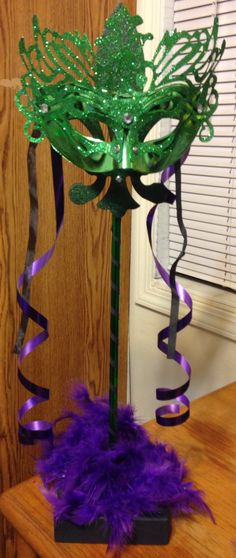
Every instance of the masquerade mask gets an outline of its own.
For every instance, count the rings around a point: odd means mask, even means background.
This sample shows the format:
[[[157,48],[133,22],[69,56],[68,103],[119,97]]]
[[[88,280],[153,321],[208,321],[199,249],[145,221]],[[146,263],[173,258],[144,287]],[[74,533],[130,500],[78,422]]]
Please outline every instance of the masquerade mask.
[[[90,173],[98,176],[93,187],[74,186],[71,191],[73,202],[84,203],[95,197],[103,188],[106,176],[112,176],[110,189],[104,199],[99,203],[100,208],[111,209],[117,216],[122,216],[128,208],[138,207],[125,187],[126,176],[130,174],[134,187],[142,197],[155,201],[154,187],[145,187],[140,180],[140,175],[162,170],[179,160],[188,149],[198,132],[201,141],[208,141],[214,135],[210,119],[217,107],[216,77],[213,73],[224,48],[223,42],[220,48],[216,46],[218,27],[216,18],[211,32],[205,29],[192,32],[166,32],[150,61],[144,60],[143,47],[145,41],[153,38],[151,34],[142,35],[136,28],[143,22],[139,16],[131,16],[123,5],[119,5],[106,24],[103,35],[95,41],[96,52],[92,47],[86,35],[73,34],[69,32],[62,34],[46,29],[40,31],[37,18],[33,18],[33,24],[35,43],[26,50],[23,38],[20,42],[20,53],[27,70],[22,79],[23,89],[18,92],[16,103],[27,119],[24,132],[30,141],[39,142],[46,136],[57,151],[71,162]],[[166,137],[150,141],[145,141],[146,136],[154,125],[164,118],[171,118],[177,121],[177,127]],[[78,129],[78,121],[86,127],[92,137],[88,137]],[[32,136],[30,127],[38,130],[38,137]],[[148,86],[146,74],[147,69],[152,75]],[[103,135],[105,126],[109,140]]]
[[[172,291],[171,324],[158,334],[158,347],[183,368],[188,380],[176,389],[162,388],[156,391],[157,399],[163,401],[177,400],[156,410],[157,422],[167,426],[180,424],[189,417],[189,400],[185,395],[191,376],[190,363],[175,349],[176,335],[191,321],[192,298],[175,280],[176,265],[185,252],[187,238],[181,214],[181,190],[180,167],[197,133],[202,141],[208,141],[214,135],[210,119],[217,106],[215,67],[225,46],[216,47],[218,23],[215,19],[212,31],[204,29],[193,32],[166,32],[150,61],[144,59],[143,44],[153,36],[140,34],[136,28],[143,22],[139,16],[131,16],[123,5],[119,5],[106,23],[104,33],[96,40],[94,50],[86,36],[68,32],[61,35],[48,29],[40,30],[36,16],[33,21],[35,43],[27,49],[22,38],[20,51],[26,70],[16,102],[26,117],[25,134],[29,140],[28,161],[31,206],[28,249],[25,268],[18,281],[18,301],[24,315],[17,341],[19,350],[19,381],[32,395],[18,411],[20,442],[31,444],[36,440],[53,438],[53,425],[46,421],[36,420],[25,423],[24,419],[29,410],[49,399],[49,390],[27,379],[20,370],[23,359],[48,338],[48,323],[46,318],[29,304],[30,280],[46,265],[53,253],[55,244],[38,259],[34,260],[37,202],[35,163],[35,146],[46,136],[51,144],[57,239],[63,220],[63,175],[61,155],[96,178],[92,186],[74,185],[69,194],[75,203],[85,203],[100,194],[108,175],[111,180],[110,187],[98,206],[113,211],[112,224],[109,407],[104,399],[91,402],[86,389],[80,387],[75,395],[80,408],[78,417],[74,412],[62,417],[73,419],[67,431],[54,444],[47,446],[46,454],[38,467],[45,484],[44,492],[55,507],[57,519],[69,519],[92,528],[94,520],[104,520],[108,526],[110,547],[123,543],[127,535],[131,534],[134,520],[144,513],[152,514],[166,506],[174,511],[190,511],[192,507],[209,510],[199,494],[185,478],[185,470],[173,452],[148,440],[147,435],[135,422],[130,407],[118,408],[119,289],[121,218],[127,209],[138,207],[126,187],[126,177],[130,176],[134,187],[141,196],[156,203],[147,216],[147,229],[152,250],[152,223],[157,204],[163,201],[172,203],[175,197],[163,184],[175,171],[177,218],[183,238],[183,250],[168,274],[154,256],[157,269]],[[147,137],[152,127],[166,118],[175,119],[177,127],[166,137],[149,141]],[[28,318],[43,330],[23,345]],[[141,181],[141,175],[162,171],[161,182],[146,186]],[[188,314],[178,320],[179,299],[188,306]],[[145,520],[149,543],[151,530]],[[165,528],[161,521],[160,534]],[[148,83],[147,70],[151,76]]]

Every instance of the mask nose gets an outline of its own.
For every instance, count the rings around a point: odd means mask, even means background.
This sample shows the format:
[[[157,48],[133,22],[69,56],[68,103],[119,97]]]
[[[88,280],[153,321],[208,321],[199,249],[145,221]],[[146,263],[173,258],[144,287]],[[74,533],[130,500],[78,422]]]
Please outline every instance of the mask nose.
[[[129,133],[125,132],[123,136],[122,141],[120,145],[120,152],[121,156],[118,164],[118,168],[123,170],[127,170],[131,168],[132,166],[131,156],[132,152],[132,145],[130,140]]]
[[[126,141],[124,141],[122,148],[122,153],[121,168],[123,169],[127,169],[129,166],[129,149]]]

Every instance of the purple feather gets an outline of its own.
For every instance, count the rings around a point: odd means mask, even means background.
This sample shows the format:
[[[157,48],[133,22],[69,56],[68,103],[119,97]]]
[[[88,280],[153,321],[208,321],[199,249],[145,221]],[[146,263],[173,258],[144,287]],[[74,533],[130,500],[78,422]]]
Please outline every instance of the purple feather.
[[[173,515],[192,512],[197,508],[211,513],[204,501],[201,492],[194,488],[193,484],[186,480],[187,471],[184,463],[178,457],[175,451],[161,443],[152,443],[143,427],[136,423],[132,407],[128,405],[118,407],[118,437],[114,446],[109,449],[109,408],[107,399],[98,398],[92,401],[85,386],[76,386],[74,397],[79,409],[79,414],[71,413],[67,415],[70,419],[70,423],[66,431],[56,437],[53,446],[44,446],[43,457],[37,462],[37,470],[41,475],[45,488],[44,493],[53,506],[56,519],[68,519],[79,525],[91,523],[99,517],[104,517],[110,530],[109,546],[123,544],[132,534],[134,519],[143,514],[157,511],[159,507],[170,506]]]

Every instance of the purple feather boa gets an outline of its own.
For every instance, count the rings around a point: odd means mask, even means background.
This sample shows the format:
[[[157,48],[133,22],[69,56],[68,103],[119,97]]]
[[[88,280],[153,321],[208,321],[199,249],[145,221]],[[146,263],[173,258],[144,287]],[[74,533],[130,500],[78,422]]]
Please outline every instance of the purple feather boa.
[[[108,422],[109,410],[107,400],[98,398],[93,401],[89,398],[87,389],[83,386],[77,386],[74,394],[74,398],[79,408],[79,414],[71,413],[67,415],[71,420],[67,430],[56,437],[53,446],[44,446],[43,455],[37,463],[37,470],[41,476],[45,487],[44,494],[54,508],[55,518],[68,519],[79,525],[87,524],[99,517],[104,517],[110,530],[109,547],[123,544],[131,537],[134,519],[143,514],[154,512],[160,507],[169,506],[173,515],[181,513],[189,514],[197,508],[210,514],[210,510],[203,500],[202,495],[186,478],[187,471],[185,465],[177,456],[175,451],[161,443],[151,443],[144,428],[135,422],[132,406],[120,406],[118,413],[118,439],[113,447],[109,449],[108,438]]]

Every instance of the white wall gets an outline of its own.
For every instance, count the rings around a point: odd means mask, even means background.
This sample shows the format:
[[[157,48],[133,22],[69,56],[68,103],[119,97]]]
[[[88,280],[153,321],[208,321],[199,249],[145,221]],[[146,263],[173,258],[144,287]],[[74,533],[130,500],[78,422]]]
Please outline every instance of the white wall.
[[[157,348],[157,332],[168,324],[168,316],[136,304],[137,294],[140,290],[140,283],[143,279],[139,270],[146,270],[147,247],[143,252],[136,248],[141,235],[142,242],[148,244],[145,225],[138,215],[139,209],[132,212],[132,243],[130,305],[130,387],[131,403],[135,406],[138,418],[143,421],[148,420],[155,417],[155,410],[158,405],[155,396],[156,387],[178,387],[186,380],[186,376],[177,364],[167,359]],[[192,366],[192,378],[188,394],[191,400],[236,380],[236,350],[235,341],[224,336],[190,325],[178,337],[178,349],[190,362]],[[163,18],[164,0],[137,0],[137,12],[146,20],[142,32],[152,31],[154,35],[154,44],[158,43],[160,36]],[[142,227],[141,234],[137,235],[137,226]],[[218,297],[215,290],[214,300]],[[210,412],[210,409],[206,409],[206,414]],[[232,308],[232,312],[236,310]]]
[[[134,294],[136,290],[135,281],[138,279],[134,272],[136,262],[132,261],[131,280],[130,327],[130,381],[131,403],[135,406],[138,418],[144,422],[155,417],[155,410],[158,404],[155,398],[155,391],[157,387],[177,387],[186,380],[185,375],[177,364],[167,359],[156,346],[157,332],[168,324],[168,317],[136,304]],[[236,348],[235,341],[227,339],[221,336],[203,330],[193,326],[188,326],[183,333],[178,334],[178,350],[190,361],[192,368],[192,379],[188,393],[190,400],[205,394],[236,380]],[[206,409],[206,413],[211,411]]]

